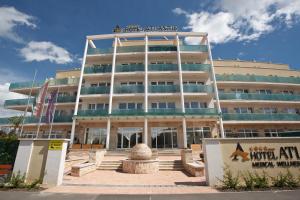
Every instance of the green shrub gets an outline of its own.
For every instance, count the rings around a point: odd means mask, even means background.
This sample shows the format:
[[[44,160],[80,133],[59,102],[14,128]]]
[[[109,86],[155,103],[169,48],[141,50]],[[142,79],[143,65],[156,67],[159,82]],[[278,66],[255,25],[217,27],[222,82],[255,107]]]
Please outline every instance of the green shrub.
[[[39,188],[39,185],[42,181],[39,179],[37,179],[32,182],[28,184],[26,184],[26,188],[29,189],[34,189]]]
[[[8,186],[11,188],[21,188],[25,187],[25,174],[21,175],[20,171],[18,171],[17,174],[13,173],[9,182],[8,181]]]
[[[249,190],[253,190],[254,188],[255,182],[255,178],[253,174],[251,172],[247,171],[242,175],[242,178],[245,184],[245,188]]]
[[[238,173],[235,177],[232,172],[228,167],[224,167],[224,174],[222,179],[219,179],[220,183],[221,182],[223,190],[224,189],[237,189],[239,185],[239,177],[238,179],[239,174]]]
[[[271,178],[273,183],[273,186],[278,187],[286,187],[287,183],[287,176],[284,174],[280,172],[279,175],[278,175],[275,177],[273,177]]]
[[[290,188],[294,188],[298,186],[299,184],[299,180],[296,179],[298,178],[294,177],[294,175],[289,171],[291,170],[287,170],[286,177],[286,186]]]
[[[269,180],[266,172],[264,170],[263,172],[260,176],[260,174],[256,172],[254,175],[254,187],[257,188],[261,188],[259,189],[266,188],[269,186]]]

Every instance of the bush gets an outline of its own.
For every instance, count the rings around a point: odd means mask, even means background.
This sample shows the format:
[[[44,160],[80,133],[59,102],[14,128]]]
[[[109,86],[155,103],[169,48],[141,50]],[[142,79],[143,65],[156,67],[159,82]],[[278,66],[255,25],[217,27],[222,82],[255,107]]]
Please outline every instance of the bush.
[[[238,179],[239,174],[238,173],[235,177],[233,174],[231,170],[227,167],[225,167],[224,170],[224,174],[222,180],[219,179],[222,184],[222,188],[227,189],[237,189],[239,185],[239,177]]]
[[[263,171],[263,172],[260,176],[260,174],[256,172],[254,175],[254,187],[257,188],[261,188],[259,189],[266,188],[269,186],[269,180],[267,175],[265,171]]]
[[[245,188],[249,190],[253,190],[254,188],[255,182],[255,178],[253,174],[251,172],[247,171],[242,175],[242,178],[245,184]]]
[[[287,170],[286,177],[286,186],[290,188],[294,188],[298,186],[299,186],[299,179],[298,181],[296,177],[294,177],[294,175],[289,171],[291,170]]]
[[[275,177],[273,177],[271,178],[273,183],[273,186],[278,187],[286,187],[287,181],[287,176],[280,172],[279,175],[278,175]]]
[[[21,188],[25,187],[25,174],[21,175],[20,171],[18,171],[17,174],[13,173],[9,182],[8,183],[8,187],[13,188]]]

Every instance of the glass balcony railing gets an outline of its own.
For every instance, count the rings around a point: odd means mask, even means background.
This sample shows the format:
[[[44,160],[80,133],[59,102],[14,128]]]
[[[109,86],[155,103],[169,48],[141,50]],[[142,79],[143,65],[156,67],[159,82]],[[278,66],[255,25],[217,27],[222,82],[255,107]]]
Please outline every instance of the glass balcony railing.
[[[60,103],[77,102],[76,101],[76,96],[60,96],[57,98],[57,102]]]
[[[120,47],[122,46],[117,47],[117,53],[121,53],[136,52],[144,52],[145,50],[145,46],[141,45],[142,46],[124,46]]]
[[[63,123],[72,122],[73,115],[55,115],[54,118],[53,122],[56,123]],[[39,118],[37,118],[34,116],[26,116],[24,120],[24,124],[35,124],[39,123]],[[9,118],[0,118],[0,124],[11,124]],[[46,123],[46,118],[44,115],[41,120],[41,123]]]
[[[31,88],[32,86],[32,81],[27,81],[29,82],[21,82],[11,83],[9,87],[9,90],[19,89],[26,88]],[[43,82],[35,82],[33,86],[34,87],[40,87],[45,83]]]
[[[153,109],[148,109],[148,113],[146,114],[151,115],[183,115],[182,109],[174,108],[157,108]]]
[[[258,121],[262,120],[269,121],[299,121],[300,119],[300,115],[296,114],[282,113],[266,114],[262,113],[223,113],[222,116],[223,120],[232,120],[241,121],[245,120],[254,121]]]
[[[108,114],[108,110],[106,109],[98,109],[96,110],[78,110],[77,116],[83,117],[94,116],[107,116]]]
[[[4,107],[15,106],[26,106],[28,103],[28,98],[23,98],[25,99],[17,99],[5,100]],[[29,105],[35,104],[35,98],[29,98]]]
[[[132,72],[141,71],[145,71],[145,66],[142,64],[131,64],[129,65],[117,65],[115,71],[118,72]]]
[[[204,85],[190,84],[186,84],[184,85],[183,86],[183,91],[186,93],[209,93],[213,92],[213,90],[211,86],[209,85]]]
[[[148,71],[178,71],[178,65],[176,64],[149,64],[148,67]]]
[[[182,64],[181,67],[182,67],[182,71],[202,71],[209,72],[211,68],[211,65],[209,64]]]
[[[0,124],[2,125],[6,124],[10,124],[9,118],[0,118]]]
[[[115,109],[117,110],[112,110],[112,111],[111,115],[120,116],[140,116],[145,114],[143,109]]]
[[[265,82],[282,83],[287,83],[300,84],[300,77],[287,77],[271,76],[267,76],[249,75],[241,75],[235,74],[237,75],[216,75],[216,80],[219,81],[232,81],[251,82]]]
[[[115,86],[114,91],[114,93],[120,94],[129,93],[129,94],[136,93],[143,93],[144,91],[144,85],[118,85],[120,86]]]
[[[177,51],[177,47],[173,45],[154,45],[156,46],[152,45],[154,46],[149,46],[148,49],[150,52],[163,51]]]
[[[186,108],[185,110],[185,114],[188,115],[218,115],[218,113],[216,109],[214,108]]]
[[[112,71],[112,67],[111,65],[103,66],[99,65],[96,65],[92,66],[86,66],[84,69],[84,73],[87,74],[102,73],[111,73]]]
[[[81,94],[109,94],[110,92],[110,87],[106,86],[100,86],[96,87],[82,87],[81,90]]]
[[[269,94],[251,93],[219,93],[219,99],[222,100],[262,100],[281,101],[299,101],[300,99],[300,95],[284,94]]]
[[[112,54],[113,52],[113,48],[105,49],[93,48],[89,48],[87,52],[88,55],[103,54]]]
[[[180,51],[188,51],[203,52],[208,52],[208,48],[207,45],[180,45]]]
[[[175,93],[180,92],[180,90],[178,85],[152,85],[150,86],[149,87],[149,93]]]

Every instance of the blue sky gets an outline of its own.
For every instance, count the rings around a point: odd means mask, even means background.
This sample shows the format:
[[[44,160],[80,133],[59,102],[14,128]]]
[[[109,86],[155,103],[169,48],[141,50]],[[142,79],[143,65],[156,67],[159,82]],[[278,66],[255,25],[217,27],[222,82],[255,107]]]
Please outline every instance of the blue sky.
[[[300,0],[221,0],[217,1],[181,0],[113,0],[102,1],[90,0],[29,0],[25,1],[17,0],[0,0],[0,104],[3,104],[3,99],[16,98],[20,96],[7,92],[8,86],[10,82],[24,81],[31,80],[36,68],[38,72],[38,79],[42,80],[48,77],[54,76],[56,70],[80,66],[80,59],[82,55],[86,35],[95,34],[111,33],[115,25],[125,26],[129,24],[138,24],[142,26],[151,25],[176,25],[183,31],[207,31],[213,46],[213,58],[219,58],[240,59],[244,60],[271,61],[277,63],[287,63],[293,68],[300,69],[300,42],[299,38],[300,28]]]

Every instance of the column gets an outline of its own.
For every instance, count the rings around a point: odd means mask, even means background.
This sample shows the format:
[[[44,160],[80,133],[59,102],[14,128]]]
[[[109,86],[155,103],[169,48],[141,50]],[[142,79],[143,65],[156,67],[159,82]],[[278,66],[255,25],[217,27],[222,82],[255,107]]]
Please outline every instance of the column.
[[[109,149],[110,135],[111,124],[110,117],[107,122],[107,127],[106,132],[107,130],[106,141],[106,149],[108,150]]]
[[[145,114],[144,125],[144,130],[143,143],[144,143],[148,145],[148,121],[147,117],[148,109],[148,36],[146,33],[145,38],[145,59],[144,64],[145,68],[144,85],[144,111],[146,115]]]

